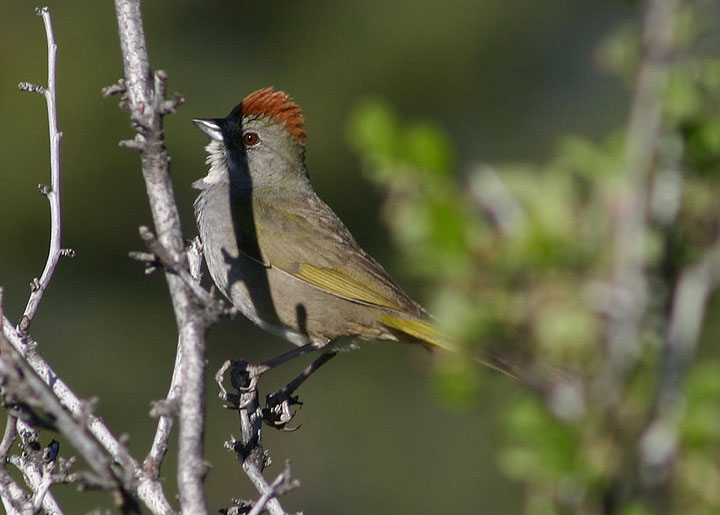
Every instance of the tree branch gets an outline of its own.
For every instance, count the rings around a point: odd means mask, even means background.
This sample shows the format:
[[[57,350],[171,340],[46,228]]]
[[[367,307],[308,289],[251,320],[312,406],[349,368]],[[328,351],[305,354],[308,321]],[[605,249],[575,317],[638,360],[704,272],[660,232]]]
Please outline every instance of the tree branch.
[[[50,207],[51,225],[49,250],[47,260],[40,279],[34,279],[31,285],[31,294],[19,323],[19,327],[23,333],[27,333],[31,322],[38,308],[44,292],[48,286],[61,255],[74,255],[71,250],[63,250],[61,246],[61,176],[60,143],[62,139],[62,133],[58,130],[56,92],[56,77],[57,45],[55,41],[52,21],[48,8],[36,9],[36,13],[42,17],[46,33],[48,53],[48,80],[47,87],[42,87],[34,84],[24,83],[18,84],[21,90],[40,93],[44,96],[47,104],[50,147],[51,186],[38,185],[41,192],[47,197]]]
[[[40,354],[37,349],[37,344],[21,334],[6,318],[2,318],[2,334],[15,351],[24,358],[28,365],[50,388],[53,393],[70,414],[83,420],[88,430],[99,443],[125,471],[126,475],[137,480],[136,488],[138,497],[144,502],[153,513],[167,515],[174,513],[163,492],[161,483],[157,479],[144,474],[141,468],[128,452],[125,446],[118,441],[100,419],[88,411],[86,403],[81,400],[53,370]]]
[[[50,421],[54,428],[64,436],[72,446],[84,459],[98,478],[98,483],[105,484],[107,488],[118,488],[124,491],[123,497],[126,503],[134,503],[128,493],[135,490],[134,485],[135,480],[132,474],[118,474],[112,465],[112,461],[95,438],[90,435],[80,414],[68,412],[51,389],[37,374],[3,336],[0,336],[0,379],[2,379],[3,395],[5,401],[12,404],[19,403],[24,411],[37,412],[42,419]],[[46,473],[39,467],[34,471],[38,477],[33,477],[31,486],[37,495]],[[126,504],[125,508],[128,513],[139,513],[139,509]],[[39,499],[41,505],[44,494]]]
[[[16,428],[17,418],[11,414],[8,414],[4,433],[0,445],[0,498],[7,513],[11,515],[25,513],[34,513],[31,499],[21,486],[14,480],[7,469],[7,464],[9,460],[9,452],[17,437],[17,430]]]
[[[643,55],[638,73],[625,147],[624,167],[626,180],[619,192],[615,211],[614,258],[614,309],[608,327],[608,352],[610,363],[611,384],[615,384],[633,362],[639,351],[640,325],[646,310],[647,288],[645,273],[646,259],[645,255],[647,212],[650,178],[661,127],[663,107],[663,96],[669,77],[669,58],[673,51],[676,14],[681,0],[647,0],[643,25]]]
[[[175,363],[168,393],[165,399],[154,405],[151,414],[159,417],[157,429],[150,450],[143,463],[146,473],[155,478],[159,478],[161,464],[167,449],[168,443],[174,420],[178,413],[178,404],[180,396],[180,382],[183,363],[183,348],[178,341]],[[192,242],[187,252],[189,272],[184,270],[189,276],[190,281],[200,287],[202,259],[201,243],[196,237]]]
[[[256,505],[262,501],[263,506],[272,515],[287,515],[277,498],[278,493],[273,486],[268,483],[263,474],[263,470],[270,462],[270,458],[267,452],[262,448],[262,432],[263,412],[258,400],[258,390],[252,383],[252,379],[248,373],[247,363],[243,361],[235,361],[227,360],[216,374],[215,379],[221,391],[221,397],[237,408],[240,423],[241,435],[240,440],[233,440],[226,443],[227,448],[235,451],[244,471],[261,496],[259,500],[254,503],[243,503]],[[225,373],[230,370],[230,383],[237,393],[229,394],[222,384]],[[286,480],[290,481],[288,468],[286,470],[288,474]],[[293,482],[293,488],[297,487],[297,482]]]
[[[34,514],[42,507],[47,514],[62,515],[62,511],[57,501],[49,490],[53,483],[53,477],[54,461],[46,459],[48,457],[37,441],[38,429],[27,421],[16,418],[16,434],[20,439],[22,454],[9,456],[9,462],[20,470],[27,485],[34,494],[30,502]]]
[[[55,68],[57,48],[55,44],[49,10],[44,9],[36,11],[43,17],[48,41],[49,63],[48,88],[26,83],[20,85],[21,89],[43,94],[48,104],[49,127],[51,143],[51,187],[41,187],[41,191],[49,197],[51,209],[51,242],[48,260],[41,279],[32,282],[36,285],[20,323],[17,328],[0,312],[0,339],[3,349],[0,357],[3,379],[11,386],[2,390],[6,396],[14,393],[38,413],[51,413],[54,420],[61,425],[68,434],[69,440],[88,461],[91,466],[98,467],[97,474],[111,479],[131,493],[136,493],[148,505],[153,513],[164,514],[173,513],[158,481],[146,476],[124,447],[98,418],[91,414],[86,403],[82,402],[56,374],[38,352],[36,343],[30,338],[27,331],[60,256],[73,253],[60,247],[61,224],[60,209],[60,168],[59,145],[62,134],[58,131],[55,95]],[[47,512],[60,512],[51,495],[38,490],[46,489],[52,482],[52,477],[43,483],[39,481],[30,485],[35,493],[35,502],[42,504]],[[18,430],[8,429],[1,450],[6,454]],[[21,439],[37,430],[23,421],[16,421],[24,428],[20,433]],[[21,460],[13,460],[25,472],[30,471]],[[18,499],[17,489],[10,488],[5,490]],[[20,384],[12,379],[19,374],[23,380]],[[43,471],[35,470],[37,477],[42,479]],[[33,413],[19,405],[23,414]],[[46,473],[52,476],[52,469]],[[9,422],[15,421],[15,416]]]
[[[11,515],[26,513],[32,513],[31,499],[23,489],[12,477],[7,468],[10,451],[15,442],[17,435],[17,418],[8,412],[4,434],[0,442],[0,499],[7,513]],[[3,298],[3,290],[0,286],[0,338],[3,338],[2,330],[4,317]]]
[[[169,103],[164,99],[166,74],[159,72],[152,76],[146,48],[139,0],[115,0],[115,4],[124,69],[127,104],[136,133],[134,146],[141,151],[142,169],[158,242],[162,245],[172,260],[183,268],[187,267],[179,218],[169,174],[169,160],[163,139],[162,116],[182,101],[178,97]],[[207,512],[203,489],[203,481],[208,467],[203,459],[205,347],[204,335],[206,324],[202,309],[193,297],[191,289],[173,272],[166,269],[165,274],[179,331],[179,345],[182,355],[177,361],[180,365],[178,484],[182,512],[200,515]]]
[[[701,257],[696,263],[684,268],[676,285],[660,369],[653,414],[639,441],[638,453],[640,474],[645,489],[650,491],[669,483],[678,445],[678,422],[681,418],[679,414],[683,408],[683,380],[692,361],[710,296],[720,282],[720,241]],[[668,499],[658,499],[664,503]]]

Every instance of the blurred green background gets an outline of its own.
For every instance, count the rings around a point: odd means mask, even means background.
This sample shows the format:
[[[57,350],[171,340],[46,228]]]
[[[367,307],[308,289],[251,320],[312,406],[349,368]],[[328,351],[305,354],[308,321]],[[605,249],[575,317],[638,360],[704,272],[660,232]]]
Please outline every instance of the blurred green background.
[[[618,79],[600,73],[594,59],[598,42],[621,21],[638,18],[638,6],[622,0],[499,0],[291,2],[210,2],[167,0],[144,4],[145,27],[152,67],[169,71],[169,90],[182,93],[188,102],[165,122],[175,188],[187,238],[195,235],[190,182],[204,175],[204,138],[189,121],[193,117],[222,117],[249,92],[270,85],[289,92],[304,109],[308,128],[307,163],[317,191],[339,214],[363,246],[418,300],[428,302],[422,285],[397,257],[378,214],[382,192],[361,176],[359,160],[348,147],[345,126],[354,106],[369,96],[385,99],[404,117],[435,119],[457,145],[457,170],[463,174],[479,161],[542,161],[550,155],[561,135],[572,132],[598,141],[627,119],[628,92]],[[117,99],[101,99],[100,89],[119,79],[122,68],[112,1],[50,2],[59,49],[58,70],[59,121],[62,132],[64,246],[74,248],[78,257],[61,262],[31,330],[43,354],[80,397],[100,396],[99,413],[116,434],[129,433],[132,453],[142,460],[156,423],[147,416],[150,401],[166,395],[177,336],[162,275],[144,276],[142,266],[127,258],[128,251],[142,249],[136,227],[151,223],[136,152],[118,148],[117,141],[131,137],[127,113],[117,108]],[[420,348],[368,343],[334,362],[301,388],[305,406],[295,420],[303,428],[290,434],[267,430],[264,441],[276,464],[267,471],[273,477],[288,458],[303,487],[284,498],[285,508],[313,514],[414,513],[520,513],[523,489],[500,474],[496,451],[502,441],[498,410],[526,394],[515,382],[490,371],[483,372],[479,396],[472,406],[454,407],[434,387],[431,356]],[[5,0],[0,6],[0,282],[4,288],[6,313],[15,320],[24,309],[30,279],[41,272],[47,250],[48,208],[35,185],[49,182],[46,110],[43,98],[18,91],[18,81],[46,82],[46,48],[42,21],[33,14],[34,2]],[[213,466],[206,480],[210,509],[228,506],[232,497],[256,497],[233,456],[221,444],[239,428],[234,413],[222,410],[214,385],[208,380],[207,458]],[[209,377],[226,358],[264,359],[288,349],[288,343],[266,335],[241,318],[220,323],[209,333]],[[301,365],[295,363],[281,368],[262,387],[268,389],[290,378]],[[100,495],[80,498],[81,505],[66,505],[70,514],[109,500]],[[60,501],[78,498],[69,486],[55,488]],[[173,475],[175,456],[170,452],[163,472]]]

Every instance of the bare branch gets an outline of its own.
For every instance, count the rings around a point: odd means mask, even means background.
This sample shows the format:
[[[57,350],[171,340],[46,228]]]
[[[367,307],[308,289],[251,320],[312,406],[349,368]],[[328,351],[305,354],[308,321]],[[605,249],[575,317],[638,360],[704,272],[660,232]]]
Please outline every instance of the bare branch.
[[[78,451],[94,466],[99,467],[98,474],[113,478],[131,492],[137,489],[138,495],[150,508],[153,513],[172,514],[172,509],[166,499],[159,482],[145,475],[120,441],[115,438],[100,420],[89,412],[87,403],[82,402],[54,372],[37,350],[37,346],[27,333],[28,328],[60,256],[74,254],[71,250],[60,248],[61,221],[60,212],[60,166],[59,147],[61,134],[57,128],[57,121],[55,87],[56,46],[54,39],[50,14],[46,8],[37,11],[44,21],[48,43],[48,87],[44,88],[22,83],[21,89],[42,93],[47,99],[51,152],[51,187],[40,186],[41,192],[48,196],[51,209],[51,240],[49,256],[41,278],[33,280],[32,294],[17,329],[4,316],[0,316],[0,337],[4,350],[1,357],[2,370],[5,378],[22,373],[23,385],[17,387],[15,393],[25,401],[26,397],[35,399],[37,413],[51,413],[55,424],[60,419],[70,436],[70,442],[79,445]],[[47,494],[36,497],[49,512],[48,500],[53,496]]]
[[[298,488],[300,484],[298,480],[291,478],[290,463],[286,461],[284,470],[277,477],[261,497],[256,502],[248,515],[261,515],[271,500],[292,490]]]
[[[138,139],[128,140],[122,140],[117,144],[122,148],[126,148],[141,151],[145,149],[145,141],[138,137]]]
[[[185,269],[187,260],[183,250],[183,242],[179,216],[169,175],[169,160],[163,140],[162,116],[168,107],[164,98],[165,74],[159,73],[153,78],[148,60],[139,0],[115,0],[121,48],[123,57],[127,103],[136,132],[142,159],[142,169],[158,242],[171,261],[178,264],[178,269]],[[208,467],[203,459],[205,347],[204,337],[206,322],[202,307],[195,302],[191,288],[176,274],[166,268],[166,276],[179,333],[179,345],[183,356],[175,361],[181,363],[180,372],[179,427],[178,482],[182,512],[201,515],[207,512],[202,484]]]
[[[639,341],[640,323],[646,309],[647,289],[645,274],[645,242],[649,188],[649,180],[660,133],[663,105],[663,96],[669,76],[669,61],[674,45],[675,15],[681,0],[648,0],[644,18],[643,55],[637,78],[635,94],[632,105],[626,142],[624,164],[626,180],[619,192],[615,211],[614,266],[615,305],[619,307],[609,324],[608,350],[613,384],[634,361],[639,351]]]
[[[163,70],[158,70],[155,74],[155,91],[156,109],[158,113],[165,114],[170,114],[175,112],[179,106],[185,103],[185,98],[176,92],[171,100],[165,100],[166,92],[167,73]]]
[[[18,88],[22,91],[30,92],[39,94],[45,96],[46,88],[37,84],[33,83],[26,82],[22,82],[18,84]]]
[[[46,88],[22,82],[19,86],[21,90],[41,93],[45,98],[47,106],[50,148],[51,185],[40,190],[47,196],[50,207],[51,225],[48,257],[42,274],[32,291],[19,324],[21,330],[26,333],[35,314],[44,292],[48,286],[58,262],[63,253],[61,246],[61,177],[60,144],[63,134],[58,130],[56,92],[56,76],[57,46],[55,42],[52,21],[49,11],[46,7],[35,11],[42,17],[46,33],[48,53],[48,82]]]
[[[209,323],[215,322],[218,316],[224,309],[224,303],[218,299],[216,299],[200,285],[199,279],[195,279],[183,265],[179,262],[174,260],[167,250],[163,247],[149,229],[142,225],[139,229],[140,236],[157,259],[166,269],[178,275],[183,281],[192,291],[198,299],[206,308],[209,312]],[[145,256],[135,254],[135,257],[145,258]]]
[[[118,475],[112,464],[112,460],[97,441],[87,430],[81,414],[74,414],[67,411],[54,393],[4,337],[0,335],[0,378],[2,378],[3,396],[6,402],[19,403],[25,409],[39,412],[42,418],[50,421],[56,430],[62,434],[85,460],[96,475],[110,488],[116,488],[127,491],[134,491],[135,480],[130,473],[124,476]],[[32,479],[31,487],[36,493],[34,504],[42,504],[47,497],[44,492],[40,497],[41,488],[46,482],[44,476],[52,473],[52,469],[45,471],[44,465],[38,465],[34,471],[37,476]],[[27,434],[32,434],[31,438],[35,441],[34,428],[31,426]],[[123,498],[132,503],[128,495],[124,493]],[[139,510],[130,508],[128,512],[139,512]],[[25,467],[23,472],[29,469]]]
[[[237,408],[240,421],[241,439],[237,440],[233,439],[226,443],[226,447],[235,452],[244,470],[251,482],[263,498],[267,495],[263,502],[268,512],[272,515],[287,515],[273,492],[274,491],[263,475],[263,471],[270,463],[270,457],[262,446],[262,433],[263,411],[258,401],[258,391],[253,385],[253,379],[248,372],[247,362],[242,361],[233,361],[227,360],[214,376],[221,391],[221,397]],[[236,393],[229,394],[223,385],[224,374],[230,370],[230,382]]]
[[[116,83],[106,87],[102,89],[102,96],[106,98],[115,95],[120,94],[124,94],[127,90],[125,84],[124,79],[120,78]]]
[[[720,244],[716,244],[713,248],[707,251],[698,262],[684,269],[676,285],[659,377],[654,414],[640,440],[638,451],[641,475],[646,489],[653,489],[669,481],[678,445],[678,410],[683,409],[683,380],[694,355],[710,295],[720,284]]]
[[[159,417],[158,424],[151,448],[143,463],[143,467],[146,473],[155,478],[159,477],[161,464],[167,449],[168,443],[174,420],[178,413],[178,402],[180,395],[180,383],[182,364],[182,347],[179,341],[176,356],[171,383],[166,398],[162,401],[154,403],[151,415]],[[190,279],[191,283],[199,285],[201,277],[202,255],[201,245],[199,239],[195,237],[187,251]],[[158,260],[154,254],[149,254],[153,259]]]
[[[17,437],[17,430],[16,428],[17,418],[11,414],[8,414],[4,435],[0,443],[0,498],[7,513],[11,515],[17,514],[34,513],[32,501],[28,495],[23,489],[12,477],[7,469],[7,464],[9,457],[9,452]]]
[[[1,324],[3,335],[15,351],[22,355],[35,373],[42,379],[44,383],[50,385],[51,390],[67,411],[73,416],[85,421],[88,430],[100,444],[124,470],[127,477],[136,478],[137,482],[136,488],[138,496],[148,507],[153,513],[167,515],[174,513],[163,492],[162,486],[158,480],[145,474],[137,463],[130,455],[125,447],[112,434],[100,419],[88,411],[86,405],[57,375],[39,353],[34,342],[28,340],[4,317]]]
[[[52,472],[54,465],[53,460],[46,459],[46,455],[37,442],[37,429],[25,421],[17,419],[16,432],[21,443],[22,454],[11,456],[9,462],[20,470],[26,483],[34,494],[30,502],[32,506],[32,512],[36,513],[41,506],[47,514],[62,515],[62,510],[54,497],[48,490],[53,483]]]

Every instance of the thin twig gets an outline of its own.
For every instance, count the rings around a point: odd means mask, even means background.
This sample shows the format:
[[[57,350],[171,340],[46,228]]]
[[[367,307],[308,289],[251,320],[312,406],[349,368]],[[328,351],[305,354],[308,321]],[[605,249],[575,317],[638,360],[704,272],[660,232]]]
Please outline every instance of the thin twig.
[[[692,361],[710,296],[720,283],[720,242],[705,253],[699,261],[683,270],[676,285],[660,371],[655,404],[652,417],[640,440],[638,451],[639,458],[640,476],[646,489],[653,490],[667,483],[670,479],[678,445],[678,422],[681,418],[678,412],[683,410],[683,380]]]
[[[249,377],[247,363],[242,361],[236,362],[227,360],[217,373],[215,377],[224,398],[237,406],[241,432],[241,438],[227,443],[227,447],[235,451],[244,471],[253,485],[262,497],[273,490],[264,477],[263,471],[270,461],[269,456],[262,446],[262,430],[263,414],[258,399],[258,390],[250,385],[253,380]],[[287,515],[277,498],[271,494],[264,502],[267,510],[271,515]],[[230,370],[230,381],[236,393],[228,394],[223,385],[224,374]]]
[[[7,469],[7,465],[10,450],[15,442],[17,435],[16,423],[18,418],[8,413],[6,425],[2,440],[0,442],[0,498],[6,511],[10,515],[34,512],[31,499],[21,486],[14,480]]]
[[[129,475],[118,475],[113,465],[113,461],[93,436],[87,431],[84,421],[81,417],[68,412],[51,389],[35,372],[3,336],[0,340],[0,376],[3,381],[3,394],[6,401],[16,402],[30,410],[42,413],[42,417],[51,421],[55,429],[67,439],[70,444],[83,458],[97,476],[109,488],[123,490],[133,492],[135,479]],[[44,467],[38,466],[36,472],[38,476],[31,485],[36,493],[36,502],[41,504],[46,495],[37,496],[38,492],[44,481]],[[138,509],[128,509],[133,513],[139,513]],[[34,433],[34,427],[30,426],[29,432]],[[122,496],[132,503],[128,496]]]
[[[40,278],[33,281],[30,296],[19,324],[20,329],[26,334],[32,320],[36,313],[44,292],[49,284],[60,257],[65,254],[61,246],[61,231],[62,227],[61,212],[61,176],[60,143],[62,139],[62,133],[58,128],[56,92],[56,79],[57,45],[55,41],[51,17],[48,8],[45,7],[36,11],[42,17],[46,33],[48,53],[48,78],[47,87],[43,87],[22,83],[19,89],[41,93],[45,98],[47,104],[50,151],[51,183],[49,187],[40,185],[40,191],[47,196],[50,207],[51,228],[49,250],[46,263]]]
[[[640,64],[631,111],[625,149],[624,165],[626,181],[619,191],[615,213],[614,256],[614,305],[618,307],[609,321],[608,347],[611,384],[615,384],[634,361],[639,352],[640,325],[646,310],[647,296],[647,283],[645,275],[646,259],[645,255],[647,212],[650,178],[660,132],[663,108],[663,96],[669,77],[669,61],[674,45],[675,22],[680,0],[647,0],[644,19],[643,40],[643,57]]]
[[[269,486],[265,493],[256,501],[248,515],[261,515],[271,500],[292,490],[298,488],[300,484],[298,480],[292,479],[289,462],[286,462],[284,469]]]
[[[143,467],[146,473],[155,478],[159,478],[160,468],[168,447],[168,443],[175,417],[177,416],[178,401],[180,394],[180,379],[182,375],[183,357],[183,349],[178,340],[176,356],[171,382],[167,396],[158,406],[162,406],[162,411],[154,409],[155,414],[159,417],[158,423],[151,447],[143,463]],[[199,285],[201,278],[202,254],[201,245],[198,238],[195,238],[187,251],[190,281]]]
[[[40,484],[35,489],[35,494],[33,500],[33,507],[37,512],[43,507],[46,501],[46,498],[49,494],[49,489],[54,483],[53,470],[54,472],[54,462],[49,462],[43,469]],[[54,513],[47,510],[45,511],[49,513]],[[57,515],[61,515],[61,513],[57,513]]]
[[[127,104],[136,132],[135,145],[141,152],[142,168],[157,239],[173,262],[184,268],[186,262],[179,216],[169,173],[169,161],[163,138],[162,116],[173,107],[165,99],[165,73],[152,74],[146,47],[139,0],[115,0],[115,4],[124,69]],[[172,302],[182,350],[179,409],[178,487],[182,512],[201,515],[207,512],[202,482],[208,469],[203,457],[204,415],[205,337],[206,322],[202,308],[194,299],[192,291],[173,271],[167,270],[165,274]]]
[[[19,456],[15,455],[7,457],[7,462],[13,464],[22,474],[26,484],[34,495],[27,500],[33,514],[37,511],[40,505],[47,514],[62,515],[62,511],[55,497],[47,491],[52,483],[51,477],[46,477],[44,469],[44,462],[37,457],[41,451],[36,448],[38,429],[28,421],[13,417],[13,428],[6,427],[6,437],[11,433],[19,439],[22,452]],[[0,376],[3,380],[4,387],[3,391],[6,402],[15,396],[14,392],[19,388],[24,389],[25,385],[19,384],[26,379],[20,374],[14,380],[10,378],[3,372],[9,356],[13,353],[8,349],[9,345],[2,335],[0,335],[0,353],[4,354],[0,358]],[[49,483],[41,497],[38,493],[43,482]]]
[[[83,419],[89,431],[112,457],[114,462],[118,463],[123,469],[126,475],[137,478],[137,495],[154,514],[171,515],[174,511],[168,502],[162,489],[162,485],[157,479],[144,474],[137,462],[130,456],[126,447],[119,442],[100,419],[88,411],[86,405],[65,383],[42,357],[32,342],[28,343],[26,336],[21,334],[7,318],[3,318],[1,325],[3,329],[3,335],[14,349],[23,356],[33,371],[49,385],[53,393],[62,404],[72,415]]]
[[[178,275],[182,280],[193,292],[198,299],[208,310],[209,322],[215,322],[218,316],[223,310],[223,303],[202,287],[199,280],[193,277],[189,271],[179,262],[174,260],[165,247],[160,243],[152,232],[145,226],[140,226],[139,231],[140,235],[143,240],[152,254],[166,269]],[[144,254],[134,253],[130,256],[140,260],[148,259]]]
[[[4,316],[0,316],[0,329],[2,336],[22,358],[17,361],[26,364],[49,388],[48,399],[53,396],[70,415],[85,425],[97,441],[112,457],[112,462],[120,466],[127,484],[137,482],[138,495],[153,513],[166,515],[173,513],[158,481],[143,474],[142,470],[129,454],[126,449],[110,432],[100,419],[89,413],[87,407],[55,373],[37,350],[37,346],[27,333],[28,326],[51,276],[59,256],[73,253],[60,248],[60,170],[59,147],[61,135],[57,128],[55,92],[55,58],[57,47],[54,40],[50,15],[47,9],[37,11],[43,18],[48,39],[49,61],[48,77],[48,88],[30,84],[20,84],[21,89],[35,92],[45,95],[48,103],[49,125],[51,144],[51,188],[43,187],[42,191],[51,199],[51,248],[45,270],[40,280],[33,281],[39,288],[30,298],[25,314],[17,328]],[[43,505],[50,496],[45,495]]]
[[[48,448],[41,449],[37,441],[37,432],[34,427],[19,418],[17,422],[17,431],[21,444],[22,454],[10,456],[10,462],[21,471],[26,483],[34,493],[31,501],[33,512],[38,513],[41,507],[47,515],[63,515],[63,512],[53,494],[48,491],[55,482],[54,473],[56,456],[51,456]]]

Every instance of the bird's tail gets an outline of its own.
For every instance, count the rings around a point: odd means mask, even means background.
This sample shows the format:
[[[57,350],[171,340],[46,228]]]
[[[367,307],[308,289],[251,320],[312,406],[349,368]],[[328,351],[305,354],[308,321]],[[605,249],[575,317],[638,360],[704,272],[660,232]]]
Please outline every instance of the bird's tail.
[[[420,319],[410,318],[406,318],[386,314],[381,317],[381,323],[390,328],[409,336],[422,343],[432,347],[438,347],[451,352],[462,353],[464,352],[460,346],[436,328],[428,321]],[[493,354],[488,356],[472,356],[472,359],[480,364],[488,367],[510,376],[524,381],[524,374],[515,366],[501,356]]]

